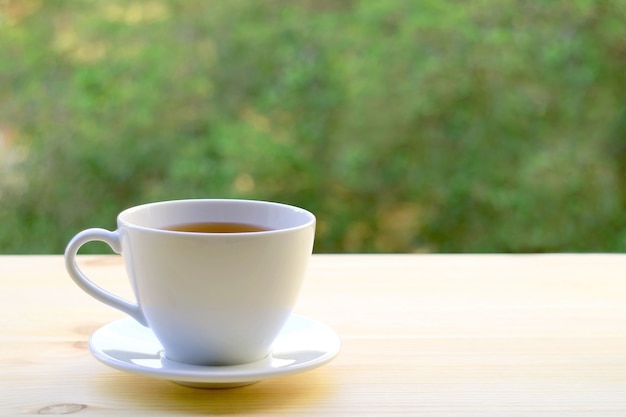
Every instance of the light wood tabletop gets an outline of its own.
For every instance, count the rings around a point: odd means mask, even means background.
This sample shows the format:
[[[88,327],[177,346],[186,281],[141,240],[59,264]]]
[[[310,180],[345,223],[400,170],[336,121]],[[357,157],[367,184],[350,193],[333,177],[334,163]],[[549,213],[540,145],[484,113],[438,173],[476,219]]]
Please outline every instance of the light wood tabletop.
[[[242,415],[259,416],[338,416],[361,415],[384,416],[626,416],[626,255],[589,254],[535,255],[419,255],[314,255],[295,313],[327,324],[342,337],[342,349],[332,362],[307,372],[270,379],[236,389],[198,389],[111,368],[96,360],[88,351],[88,341],[93,332],[112,321],[124,318],[123,314],[83,294],[65,272],[62,256],[0,256],[0,364],[0,417],[74,413],[80,416]],[[79,256],[79,265],[101,286],[132,299],[121,256]]]

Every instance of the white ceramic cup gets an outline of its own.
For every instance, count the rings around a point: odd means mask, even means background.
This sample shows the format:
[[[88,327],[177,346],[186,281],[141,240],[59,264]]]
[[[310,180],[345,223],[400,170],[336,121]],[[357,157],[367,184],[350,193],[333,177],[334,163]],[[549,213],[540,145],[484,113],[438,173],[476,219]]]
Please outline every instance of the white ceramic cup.
[[[257,361],[268,355],[271,345],[290,315],[307,269],[314,242],[315,216],[304,209],[277,203],[259,201],[198,199],[151,203],[124,210],[117,218],[118,228],[115,232],[97,228],[81,231],[69,242],[65,254],[66,268],[73,280],[89,295],[128,314],[152,330],[163,346],[167,359],[197,365],[233,365]],[[81,246],[90,241],[104,241],[116,252],[122,254],[137,303],[125,300],[97,286],[77,267],[76,256]],[[163,228],[183,224],[201,222],[229,222],[253,224],[270,230],[244,233],[203,233],[170,231]]]

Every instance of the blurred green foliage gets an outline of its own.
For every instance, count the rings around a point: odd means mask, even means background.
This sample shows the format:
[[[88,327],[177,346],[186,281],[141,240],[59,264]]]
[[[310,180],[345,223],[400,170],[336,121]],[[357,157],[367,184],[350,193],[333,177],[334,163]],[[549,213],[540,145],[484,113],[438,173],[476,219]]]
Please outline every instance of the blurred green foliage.
[[[115,215],[126,207],[153,200],[187,198],[248,198],[274,200],[306,207],[318,215],[316,252],[467,252],[626,251],[626,0],[558,0],[535,2],[516,0],[236,0],[222,1],[146,0],[0,0],[0,253],[61,253],[70,237],[86,227],[115,228]]]

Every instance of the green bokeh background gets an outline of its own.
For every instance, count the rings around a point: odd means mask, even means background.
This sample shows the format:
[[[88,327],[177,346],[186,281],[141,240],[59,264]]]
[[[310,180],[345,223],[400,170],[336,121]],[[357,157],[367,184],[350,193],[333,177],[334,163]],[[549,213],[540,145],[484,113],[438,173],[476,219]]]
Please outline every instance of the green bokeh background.
[[[115,228],[115,215],[123,209],[143,202],[183,198],[248,198],[278,201],[306,207],[319,216],[315,252],[624,252],[626,245],[626,0],[557,0],[532,2],[519,0],[196,0],[51,0],[0,0],[0,253],[62,253],[69,238],[86,227]],[[85,252],[107,252],[106,248],[92,244]]]

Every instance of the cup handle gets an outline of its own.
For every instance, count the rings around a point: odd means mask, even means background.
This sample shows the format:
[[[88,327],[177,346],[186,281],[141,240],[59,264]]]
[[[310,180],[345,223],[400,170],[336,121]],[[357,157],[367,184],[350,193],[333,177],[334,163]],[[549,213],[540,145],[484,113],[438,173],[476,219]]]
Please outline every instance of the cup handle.
[[[121,244],[118,230],[113,232],[104,229],[96,228],[87,229],[79,233],[69,242],[65,252],[65,265],[69,274],[76,284],[84,291],[96,299],[129,315],[143,325],[148,326],[146,319],[138,304],[132,303],[105,290],[93,283],[90,279],[85,276],[76,263],[76,256],[78,251],[84,244],[94,241],[101,241],[107,244],[117,253],[121,253]]]

